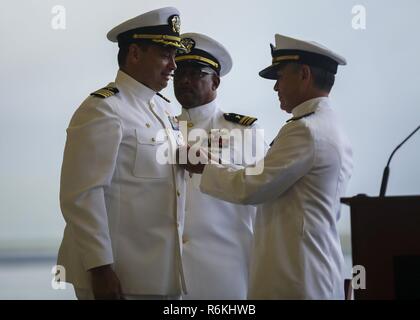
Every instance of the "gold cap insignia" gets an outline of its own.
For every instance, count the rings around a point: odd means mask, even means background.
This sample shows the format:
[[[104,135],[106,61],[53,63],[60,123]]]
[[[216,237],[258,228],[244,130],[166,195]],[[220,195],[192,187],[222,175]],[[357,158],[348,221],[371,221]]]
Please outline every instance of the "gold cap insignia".
[[[177,15],[173,15],[175,16],[169,17],[172,28],[172,31],[178,33],[179,35],[180,31],[181,21],[179,16]]]
[[[191,38],[183,38],[182,37],[181,42],[187,50],[186,53],[190,53],[195,46],[195,41]]]

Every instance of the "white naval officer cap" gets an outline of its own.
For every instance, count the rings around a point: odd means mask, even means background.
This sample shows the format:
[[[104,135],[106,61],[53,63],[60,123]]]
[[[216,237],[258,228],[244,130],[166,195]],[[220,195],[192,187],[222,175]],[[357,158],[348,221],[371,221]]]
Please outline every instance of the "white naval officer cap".
[[[287,62],[296,62],[320,68],[328,71],[336,75],[338,65],[347,65],[345,58],[334,52],[322,45],[312,41],[305,41],[277,34],[275,36],[275,46],[270,44],[271,48],[272,62],[270,66],[259,72],[259,75],[264,78],[275,80],[277,79],[277,71],[280,63]]]
[[[233,63],[231,56],[224,46],[210,37],[199,33],[185,33],[181,35],[183,45],[186,49],[186,51],[178,53],[175,59],[176,63],[182,67],[182,63],[196,63],[211,67],[213,69],[221,76],[226,75],[231,70]]]
[[[165,46],[171,46],[183,50],[180,35],[180,26],[181,22],[180,17],[180,13],[175,7],[166,7],[147,12],[124,22],[115,27],[110,31],[108,32],[107,37],[111,42],[118,42],[118,45],[127,44],[142,41],[146,41]]]

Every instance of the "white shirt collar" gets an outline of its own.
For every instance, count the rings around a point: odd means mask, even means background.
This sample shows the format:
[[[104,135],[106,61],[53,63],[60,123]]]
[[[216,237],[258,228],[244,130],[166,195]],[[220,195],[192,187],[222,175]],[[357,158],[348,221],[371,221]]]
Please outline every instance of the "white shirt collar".
[[[216,99],[210,102],[210,103],[192,108],[188,109],[182,108],[182,117],[189,120],[190,121],[194,122],[198,122],[212,117],[218,109],[218,107],[216,103]]]
[[[125,90],[130,94],[141,100],[146,102],[150,102],[153,97],[155,96],[156,92],[136,80],[124,72],[118,69],[118,71],[115,82],[118,88]]]
[[[319,98],[314,98],[306,101],[297,106],[293,109],[292,110],[293,118],[300,117],[309,113],[314,112],[320,107],[324,106],[328,106],[330,105],[329,98],[327,97],[317,97]]]

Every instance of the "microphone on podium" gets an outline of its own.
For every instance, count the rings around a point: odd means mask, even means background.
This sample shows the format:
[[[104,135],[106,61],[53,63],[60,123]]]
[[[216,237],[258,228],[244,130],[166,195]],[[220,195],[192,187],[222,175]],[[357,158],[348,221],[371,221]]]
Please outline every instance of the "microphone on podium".
[[[385,196],[390,170],[389,166],[392,158],[398,149],[416,133],[420,128],[420,126],[418,126],[415,130],[396,147],[391,154],[389,158],[386,166],[384,170],[381,184],[380,188],[380,192],[379,196],[382,197],[384,197]]]

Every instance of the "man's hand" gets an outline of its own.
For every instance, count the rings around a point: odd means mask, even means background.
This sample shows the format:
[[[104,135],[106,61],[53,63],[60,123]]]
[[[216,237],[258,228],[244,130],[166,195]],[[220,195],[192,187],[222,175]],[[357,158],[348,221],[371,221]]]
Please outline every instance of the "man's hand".
[[[89,270],[91,274],[92,289],[94,296],[95,300],[116,300],[123,299],[122,291],[120,282],[117,276],[111,267],[111,265],[106,265],[95,268]]]

